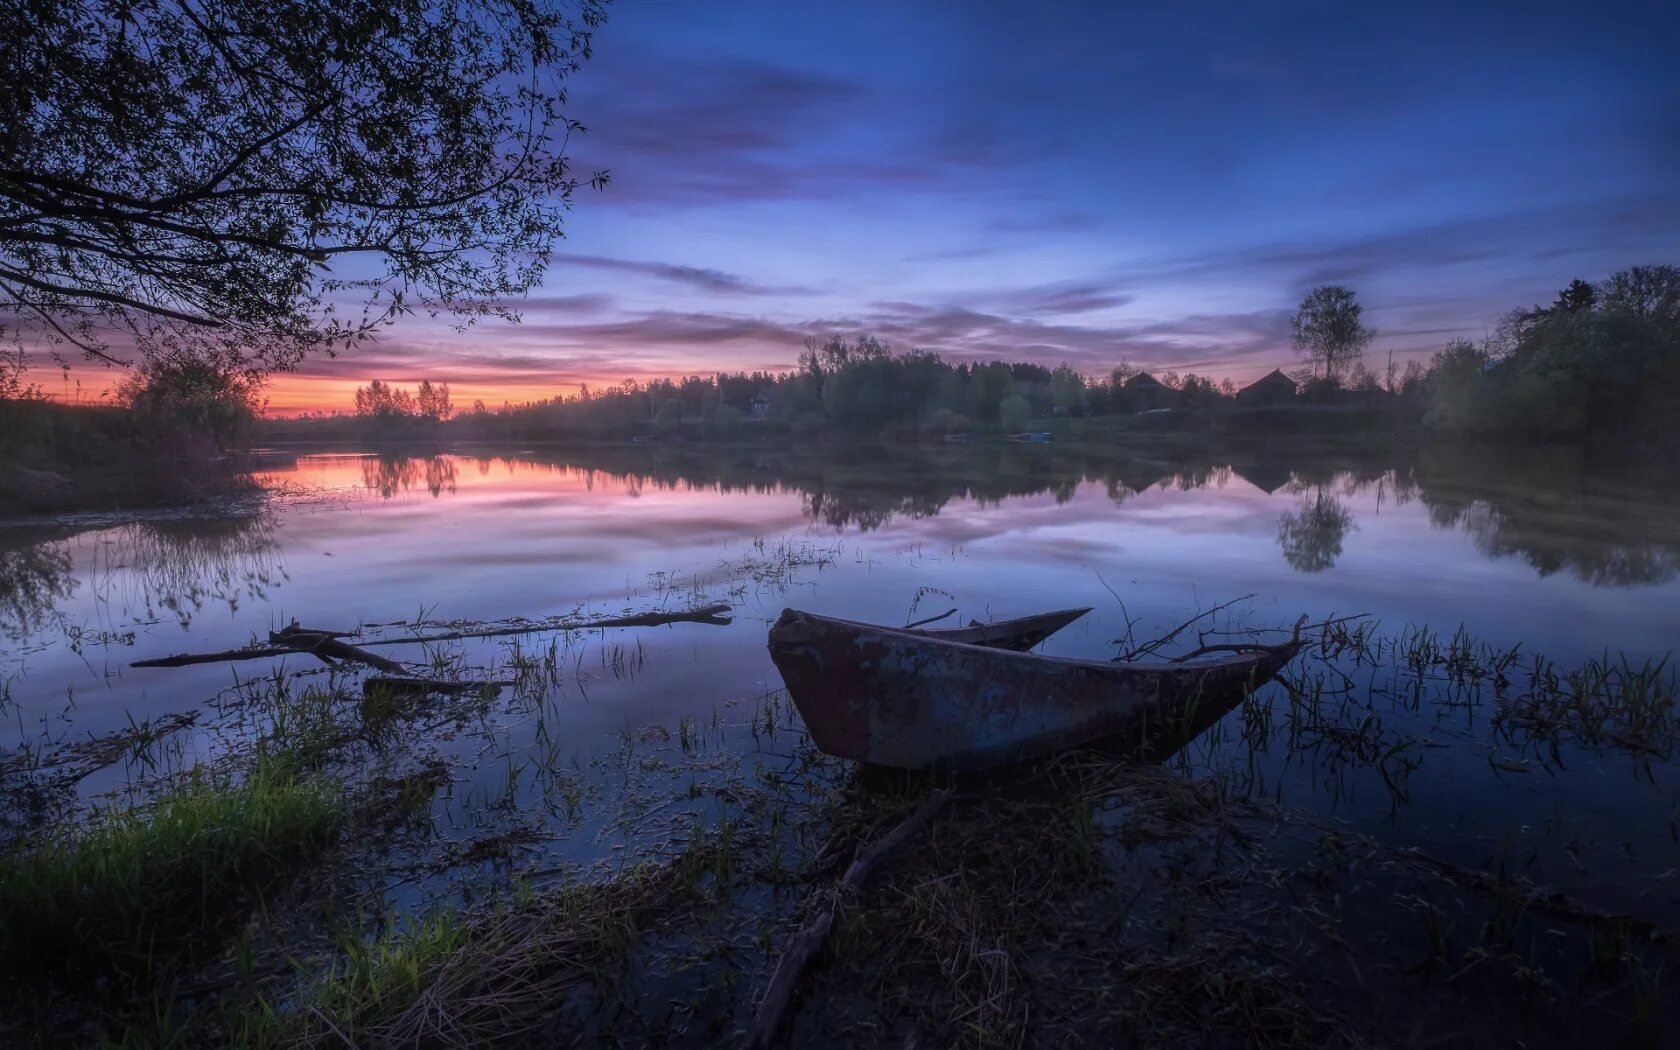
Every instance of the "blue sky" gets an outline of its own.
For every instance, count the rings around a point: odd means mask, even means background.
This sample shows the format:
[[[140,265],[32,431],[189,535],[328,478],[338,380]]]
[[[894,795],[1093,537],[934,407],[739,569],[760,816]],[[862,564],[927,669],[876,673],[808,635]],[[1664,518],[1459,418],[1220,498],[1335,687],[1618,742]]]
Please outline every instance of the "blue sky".
[[[463,389],[529,389],[534,397],[612,378],[791,365],[807,335],[868,333],[954,357],[1032,359],[1103,373],[1119,360],[1244,379],[1289,361],[1288,315],[1315,283],[1351,284],[1380,333],[1374,357],[1426,355],[1456,335],[1480,336],[1508,309],[1548,299],[1575,275],[1595,279],[1635,262],[1680,261],[1680,5],[1291,4],[705,3],[682,0],[619,0],[572,92],[571,114],[590,128],[572,147],[579,171],[612,170],[606,191],[581,190],[557,258],[517,329],[494,323],[459,334],[409,325],[343,360],[305,365],[305,377],[447,378]]]

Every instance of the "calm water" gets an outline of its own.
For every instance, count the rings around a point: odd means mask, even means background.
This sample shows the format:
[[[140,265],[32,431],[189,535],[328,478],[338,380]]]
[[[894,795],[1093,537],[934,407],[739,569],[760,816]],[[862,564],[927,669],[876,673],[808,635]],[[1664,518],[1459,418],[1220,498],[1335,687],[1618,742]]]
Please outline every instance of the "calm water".
[[[711,718],[781,687],[763,646],[765,626],[786,606],[894,624],[956,608],[966,621],[1086,604],[1096,611],[1047,643],[1055,654],[1109,657],[1129,615],[1144,638],[1217,603],[1252,594],[1236,611],[1238,623],[1267,627],[1336,614],[1369,613],[1393,628],[1420,623],[1542,653],[1565,664],[1616,649],[1638,659],[1667,652],[1680,629],[1680,528],[1670,487],[1587,472],[1561,458],[1494,463],[1466,455],[1349,457],[1160,450],[1123,455],[1013,446],[852,450],[830,455],[754,450],[706,454],[662,447],[415,457],[345,453],[278,456],[264,478],[274,497],[220,516],[12,524],[0,529],[0,628],[8,693],[4,745],[57,743],[192,709],[269,666],[261,662],[138,671],[130,661],[180,652],[234,649],[293,620],[325,628],[683,606],[703,597],[736,605],[733,625],[610,631],[574,640],[544,716],[541,747],[595,755],[652,728]],[[1672,831],[1680,800],[1674,767],[1622,758],[1562,763],[1529,776],[1500,776],[1486,735],[1427,711],[1384,715],[1429,744],[1402,800],[1376,775],[1280,754],[1262,771],[1268,793],[1481,862],[1491,841],[1533,824],[1611,858],[1632,880],[1680,863]],[[462,794],[503,774],[478,743],[449,744]],[[452,649],[477,666],[507,663],[511,643],[496,640]],[[516,725],[493,746],[504,766],[536,743]],[[203,755],[214,749],[214,733],[201,724],[184,746]],[[93,792],[123,775],[119,766],[87,780]],[[1561,883],[1587,877],[1557,866]]]

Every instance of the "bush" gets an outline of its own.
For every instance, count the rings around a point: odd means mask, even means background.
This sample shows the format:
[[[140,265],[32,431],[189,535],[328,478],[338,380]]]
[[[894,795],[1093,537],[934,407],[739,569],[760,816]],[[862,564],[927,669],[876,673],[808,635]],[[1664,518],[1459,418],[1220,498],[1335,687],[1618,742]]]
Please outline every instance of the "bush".
[[[130,410],[137,438],[168,455],[209,458],[245,443],[261,407],[258,381],[247,374],[230,371],[204,361],[188,359],[179,361],[153,360],[131,373],[116,386],[116,401]]]

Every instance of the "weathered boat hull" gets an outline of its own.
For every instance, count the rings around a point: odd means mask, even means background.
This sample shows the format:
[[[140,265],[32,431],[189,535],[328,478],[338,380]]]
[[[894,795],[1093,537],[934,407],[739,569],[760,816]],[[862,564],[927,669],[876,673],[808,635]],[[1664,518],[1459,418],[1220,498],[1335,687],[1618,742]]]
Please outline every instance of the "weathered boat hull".
[[[968,627],[939,629],[923,628],[915,629],[917,634],[939,639],[967,644],[1014,651],[1025,651],[1031,649],[1059,630],[1092,610],[1087,607],[1065,610],[984,624],[972,623]]]
[[[1123,734],[1194,722],[1212,706],[1227,706],[1270,678],[1299,651],[1293,643],[1197,664],[1149,664],[1088,661],[1001,650],[933,637],[923,632],[873,626],[786,610],[770,632],[770,653],[817,746],[827,753],[864,763],[901,768],[982,769],[1029,759]]]

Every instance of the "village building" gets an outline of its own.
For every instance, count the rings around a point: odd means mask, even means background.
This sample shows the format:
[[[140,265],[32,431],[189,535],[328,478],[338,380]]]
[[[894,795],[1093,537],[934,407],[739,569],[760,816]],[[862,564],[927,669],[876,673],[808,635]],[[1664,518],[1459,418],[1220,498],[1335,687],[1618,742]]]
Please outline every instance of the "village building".
[[[1140,373],[1128,379],[1124,385],[1126,408],[1133,412],[1139,412],[1165,408],[1177,407],[1182,401],[1179,392],[1167,386],[1148,373]]]
[[[1236,398],[1237,403],[1246,407],[1256,407],[1292,403],[1298,395],[1298,383],[1277,369],[1275,369],[1260,379],[1238,391]]]

